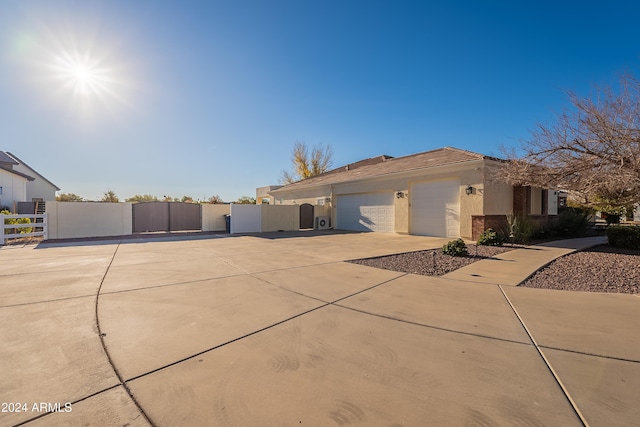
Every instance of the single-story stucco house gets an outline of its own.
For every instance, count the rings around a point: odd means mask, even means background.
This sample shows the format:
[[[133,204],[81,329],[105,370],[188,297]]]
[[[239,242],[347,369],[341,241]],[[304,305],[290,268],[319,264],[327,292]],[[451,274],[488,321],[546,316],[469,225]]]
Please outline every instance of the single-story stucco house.
[[[559,192],[537,188],[511,186],[495,179],[495,171],[504,165],[504,160],[451,147],[446,147],[397,158],[385,155],[360,161],[269,191],[276,204],[301,204],[301,228],[303,228],[303,209],[308,212],[313,207],[312,222],[316,226],[319,217],[328,219],[333,228],[347,230],[398,233],[454,238],[458,237],[476,239],[486,228],[495,227],[504,222],[507,214],[527,215],[538,221],[557,214]]]
[[[43,176],[34,169],[29,166],[12,153],[0,151],[0,206],[8,208],[12,211],[16,211],[16,205],[20,202],[43,202],[55,200],[55,193],[61,189]]]

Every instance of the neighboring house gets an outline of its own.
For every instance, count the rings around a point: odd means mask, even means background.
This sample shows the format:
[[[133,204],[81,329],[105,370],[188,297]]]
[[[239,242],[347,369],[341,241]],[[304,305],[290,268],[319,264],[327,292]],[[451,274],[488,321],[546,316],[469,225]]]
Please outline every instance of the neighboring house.
[[[528,216],[537,221],[542,221],[550,215],[557,215],[558,192],[528,187],[513,187],[494,179],[494,171],[504,165],[504,160],[454,148],[446,147],[434,150],[398,158],[383,156],[367,159],[269,191],[276,204],[298,204],[306,210],[312,205],[314,217],[329,216],[332,226],[337,229],[361,231],[389,232],[454,238],[459,237],[476,239],[483,230],[490,227],[497,228],[504,227],[507,215],[515,213]]]
[[[55,200],[55,193],[59,188],[23,162],[14,155],[10,153],[0,151],[0,206],[7,208],[13,212],[18,212],[18,202],[29,202]],[[42,210],[43,206],[39,206],[39,210]]]
[[[256,189],[256,204],[275,204],[274,198],[270,194],[270,192],[282,187],[282,185],[272,185],[270,186],[260,187]]]
[[[55,192],[61,189],[54,184],[11,152],[4,153],[15,162],[12,169],[15,171],[28,175],[34,178],[34,180],[28,182],[26,188],[26,196],[25,201],[35,202],[36,201],[55,201]]]
[[[7,156],[4,152],[0,151],[0,208],[9,210],[15,213],[16,209],[16,203],[22,201],[26,201],[27,187],[27,182],[36,180],[35,178],[12,169],[18,164],[11,157]]]

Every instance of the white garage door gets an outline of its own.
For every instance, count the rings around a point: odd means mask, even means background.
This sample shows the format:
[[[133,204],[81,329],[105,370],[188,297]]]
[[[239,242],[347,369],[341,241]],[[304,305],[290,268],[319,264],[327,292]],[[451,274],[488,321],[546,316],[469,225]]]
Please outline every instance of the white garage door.
[[[460,180],[446,180],[414,184],[411,188],[410,194],[411,198],[411,234],[442,237],[459,237],[460,229]]]
[[[390,232],[394,232],[394,196],[392,192],[387,193],[359,194],[338,196],[337,215],[337,228],[346,230],[363,231]]]

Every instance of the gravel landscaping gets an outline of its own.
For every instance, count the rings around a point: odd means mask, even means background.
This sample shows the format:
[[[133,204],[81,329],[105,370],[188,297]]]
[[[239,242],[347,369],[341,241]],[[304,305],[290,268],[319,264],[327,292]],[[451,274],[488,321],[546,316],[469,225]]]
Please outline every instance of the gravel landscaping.
[[[572,253],[557,259],[525,281],[520,286],[535,288],[578,291],[624,293],[636,294],[640,293],[640,250],[631,250],[602,245],[586,250]]]
[[[602,245],[589,249],[569,254],[556,260],[537,272],[518,286],[560,290],[640,294],[640,250],[631,250],[612,247],[608,245]],[[480,260],[490,258],[496,255],[522,247],[517,245],[506,245],[501,247],[487,246],[477,246],[472,244],[468,246],[469,257],[455,257],[442,254],[441,249],[428,250],[349,261],[357,264],[408,273],[431,276],[440,276]]]
[[[442,254],[441,248],[430,250],[420,251],[370,258],[348,261],[356,264],[396,271],[431,276],[440,276],[480,260],[490,258],[496,255],[516,249],[523,246],[514,245],[496,246],[480,246],[472,244],[467,245],[469,256],[465,257],[456,257]]]

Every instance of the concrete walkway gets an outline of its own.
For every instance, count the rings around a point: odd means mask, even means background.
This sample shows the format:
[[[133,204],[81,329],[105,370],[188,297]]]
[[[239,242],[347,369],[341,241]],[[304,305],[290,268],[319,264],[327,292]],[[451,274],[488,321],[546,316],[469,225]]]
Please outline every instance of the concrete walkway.
[[[198,237],[49,244],[0,248],[0,398],[0,426],[93,425],[97,426],[378,425],[563,425],[634,425],[640,417],[640,335],[640,298],[635,295],[583,293],[522,288],[514,286],[538,268],[571,251],[600,243],[598,239],[577,239],[510,251],[493,260],[481,261],[442,277],[427,277],[376,269],[344,262],[350,259],[440,247],[447,239],[379,234],[293,234],[231,237]]]

